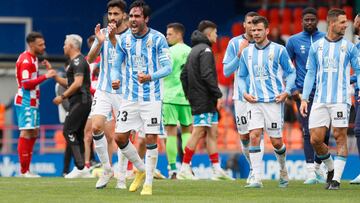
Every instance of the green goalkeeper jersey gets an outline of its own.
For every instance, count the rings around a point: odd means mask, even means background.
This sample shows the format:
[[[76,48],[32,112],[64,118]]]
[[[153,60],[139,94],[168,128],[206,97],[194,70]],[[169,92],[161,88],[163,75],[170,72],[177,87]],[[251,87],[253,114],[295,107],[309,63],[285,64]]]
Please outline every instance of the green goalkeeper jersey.
[[[190,47],[183,43],[179,43],[170,47],[170,52],[172,63],[172,73],[166,77],[164,79],[164,95],[163,102],[166,103],[182,105],[189,105],[189,103],[185,96],[182,86],[180,78],[181,73],[191,49]]]

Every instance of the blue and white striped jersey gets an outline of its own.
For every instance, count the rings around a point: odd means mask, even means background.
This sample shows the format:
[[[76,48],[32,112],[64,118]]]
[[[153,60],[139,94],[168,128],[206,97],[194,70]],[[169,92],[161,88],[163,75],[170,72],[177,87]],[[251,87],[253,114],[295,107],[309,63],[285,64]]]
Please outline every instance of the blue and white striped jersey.
[[[339,103],[344,103],[351,104],[350,71],[350,66],[355,70],[358,80],[360,75],[360,67],[359,63],[360,59],[358,50],[354,44],[342,38],[336,41],[331,41],[324,37],[315,42],[310,49],[306,67],[308,71],[305,78],[303,94],[302,98],[307,101],[316,78],[316,89],[314,99],[314,103],[326,103],[330,104]]]
[[[243,36],[245,35],[242,35],[232,38],[228,44],[224,57],[223,61],[224,69],[224,75],[226,76],[230,76],[235,71],[234,84],[233,100],[236,100],[245,101],[242,94],[239,92],[241,92],[239,88],[237,75],[239,74],[239,59],[237,56],[238,53],[240,48],[240,45],[244,39],[245,40],[247,39]]]
[[[157,31],[149,28],[149,31],[143,36],[139,37],[134,35],[129,31],[118,37],[117,36],[116,55],[114,62],[114,71],[119,73],[113,74],[114,78],[116,74],[124,79],[120,81],[120,87],[123,91],[123,98],[130,101],[162,101],[163,93],[162,89],[163,83],[160,79],[170,74],[172,69],[168,45],[165,36]],[[151,81],[141,84],[138,80],[138,73],[140,72],[151,75]],[[121,68],[121,63],[125,61],[125,68]]]
[[[247,91],[245,85],[246,77],[249,77],[250,82],[249,87],[249,93],[257,98],[257,102],[275,102],[276,96],[286,91],[290,95],[290,89],[294,87],[296,76],[296,72],[293,64],[292,63],[284,46],[270,41],[265,47],[259,48],[256,44],[252,45],[252,44],[243,50],[240,61],[239,70],[239,83],[242,94]],[[286,81],[286,88],[284,82],[284,77]]]
[[[106,33],[106,39],[103,44],[100,51],[100,59],[101,57],[98,81],[96,89],[101,90],[109,93],[118,94],[122,94],[121,89],[115,90],[112,88],[111,83],[111,68],[115,53],[115,47],[112,45],[110,40],[109,40],[107,28],[103,28],[105,29],[101,29],[101,32]],[[98,42],[96,38],[91,48],[92,49],[97,46]]]

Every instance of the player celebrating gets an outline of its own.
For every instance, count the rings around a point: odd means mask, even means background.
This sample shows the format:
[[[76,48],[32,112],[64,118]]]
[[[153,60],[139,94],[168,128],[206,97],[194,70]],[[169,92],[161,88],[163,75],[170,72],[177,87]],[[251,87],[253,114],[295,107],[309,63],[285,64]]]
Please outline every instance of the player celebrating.
[[[311,46],[306,66],[308,70],[305,77],[304,86],[300,111],[303,116],[307,116],[308,113],[307,108],[310,94],[316,79],[316,87],[314,100],[309,119],[309,123],[311,142],[318,157],[323,161],[327,168],[328,172],[326,189],[333,190],[338,190],[340,187],[340,181],[345,165],[348,153],[347,144],[347,130],[351,103],[350,92],[350,65],[354,68],[359,82],[360,74],[359,53],[356,47],[350,42],[343,38],[347,25],[347,20],[345,12],[340,9],[333,9],[328,12],[327,19],[328,29],[326,36],[318,40]],[[336,141],[337,155],[334,162],[324,141],[325,134],[331,123],[333,127],[333,132]]]
[[[40,91],[39,84],[56,75],[56,70],[48,70],[46,74],[40,76],[38,69],[38,60],[37,56],[44,54],[45,50],[45,40],[41,33],[36,32],[32,32],[27,35],[26,40],[29,49],[25,51],[18,57],[16,64],[16,78],[18,86],[18,90],[14,100],[20,133],[18,144],[18,152],[20,164],[20,176],[28,178],[40,177],[39,175],[29,172],[33,149],[33,147],[38,135],[38,130],[40,123],[39,105]]]
[[[190,128],[192,124],[191,109],[188,101],[185,97],[180,80],[180,75],[187,58],[187,57],[191,50],[192,49],[183,42],[183,37],[185,33],[185,27],[179,23],[172,23],[167,25],[167,36],[166,36],[168,43],[173,46],[170,49],[170,53],[173,66],[172,67],[172,73],[168,76],[164,78],[164,84],[163,115],[164,124],[167,135],[166,146],[166,151],[170,169],[169,173],[169,177],[173,179],[176,178],[177,168],[176,169],[177,145],[177,125],[180,121],[181,129],[182,150],[184,150],[186,144],[190,136]]]
[[[165,37],[159,32],[148,27],[150,12],[150,8],[144,1],[138,0],[132,3],[130,7],[129,20],[130,28],[131,32],[127,32],[116,39],[116,57],[114,61],[113,74],[112,73],[113,81],[117,81],[118,88],[123,91],[123,97],[117,117],[115,140],[122,152],[135,166],[139,170],[133,182],[130,186],[129,191],[133,192],[137,190],[145,178],[145,183],[140,195],[152,195],[152,186],[154,170],[157,164],[158,155],[157,140],[158,134],[162,134],[162,115],[161,115],[163,91],[162,90],[162,78],[170,74],[172,69],[169,54],[169,49]],[[134,146],[129,140],[131,130],[143,130],[146,135],[146,154],[145,165],[141,160]],[[125,79],[116,80],[114,79],[121,77]],[[124,62],[126,67],[122,66]]]
[[[263,187],[261,180],[262,164],[263,153],[260,152],[260,137],[265,129],[269,136],[275,152],[276,157],[280,165],[280,178],[279,187],[288,187],[288,175],[286,165],[286,147],[282,140],[282,133],[284,102],[289,94],[291,89],[294,85],[296,75],[294,67],[286,51],[285,47],[276,43],[269,41],[267,37],[269,31],[267,18],[260,16],[255,16],[252,21],[253,24],[252,33],[255,44],[244,49],[241,55],[239,70],[239,86],[241,93],[248,102],[247,107],[249,123],[247,128],[250,132],[250,148],[249,146],[250,160],[253,168],[254,176],[254,181],[244,187],[257,188]],[[248,76],[250,81],[249,88],[246,88],[246,80]],[[286,86],[284,89],[283,78],[286,80]]]
[[[224,74],[227,78],[234,72],[239,72],[239,62],[242,51],[245,48],[250,44],[248,43],[254,43],[251,33],[252,25],[253,27],[252,20],[255,16],[259,16],[259,14],[255,12],[250,12],[245,15],[244,24],[245,34],[232,38],[229,43],[226,50],[223,61],[224,67]],[[240,136],[242,151],[245,156],[250,168],[249,177],[248,175],[247,183],[251,182],[253,178],[252,167],[250,160],[249,153],[249,139],[248,122],[246,105],[246,101],[240,93],[238,82],[238,77],[234,77],[234,95],[233,95],[235,110],[235,114],[238,132]],[[263,148],[263,140],[261,145]],[[263,153],[263,150],[260,151]]]
[[[99,23],[95,28],[95,33],[96,39],[92,46],[88,55],[88,61],[93,62],[100,53],[101,58],[100,65],[100,71],[98,79],[98,83],[94,98],[90,115],[92,120],[92,126],[93,138],[95,146],[95,149],[104,168],[104,172],[97,182],[95,187],[98,189],[104,188],[110,180],[113,175],[113,172],[111,167],[110,160],[112,152],[108,153],[108,143],[112,143],[111,139],[111,135],[106,135],[109,137],[105,137],[104,128],[107,117],[112,117],[112,111],[118,111],[121,99],[121,89],[116,90],[112,89],[111,72],[111,66],[113,62],[115,52],[115,48],[109,39],[109,35],[118,36],[127,31],[127,24],[123,22],[126,17],[126,3],[122,0],[113,0],[108,2],[107,6],[108,12],[108,18],[109,24],[107,28],[101,29]],[[125,182],[125,178],[121,178],[116,187],[119,188],[126,188]]]

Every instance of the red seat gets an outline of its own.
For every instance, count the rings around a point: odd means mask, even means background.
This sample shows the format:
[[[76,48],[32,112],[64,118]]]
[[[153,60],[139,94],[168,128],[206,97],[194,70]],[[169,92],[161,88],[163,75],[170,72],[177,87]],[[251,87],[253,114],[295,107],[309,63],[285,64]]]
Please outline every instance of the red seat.
[[[289,8],[284,8],[282,12],[282,21],[283,23],[285,22],[289,22],[289,24],[292,20],[292,10]]]
[[[237,22],[233,23],[231,30],[233,36],[237,36],[242,34],[243,32],[244,34],[244,28],[241,22]]]
[[[328,11],[328,8],[324,7],[320,7],[317,9],[317,13],[319,20],[326,20]]]
[[[224,36],[220,38],[219,43],[219,50],[220,52],[224,52],[225,51],[230,40],[230,37],[226,36]]]
[[[293,11],[294,15],[293,18],[294,16],[294,21],[301,21],[302,19],[302,13],[303,9],[299,7],[297,9],[296,7]]]
[[[290,35],[292,34],[291,29],[291,24],[290,20],[289,22],[285,21],[287,22],[283,22],[281,26],[281,34],[284,35]]]
[[[344,6],[343,9],[345,11],[347,18],[347,19],[352,21],[353,19],[353,8],[349,6]]]
[[[269,12],[265,9],[259,9],[257,12],[260,16],[267,17],[268,13]]]
[[[303,30],[302,26],[301,21],[295,21],[293,25],[293,32],[291,33],[295,34],[301,32]]]
[[[270,22],[273,23],[278,24],[280,23],[280,19],[279,10],[280,9],[274,8],[270,10],[269,19]]]

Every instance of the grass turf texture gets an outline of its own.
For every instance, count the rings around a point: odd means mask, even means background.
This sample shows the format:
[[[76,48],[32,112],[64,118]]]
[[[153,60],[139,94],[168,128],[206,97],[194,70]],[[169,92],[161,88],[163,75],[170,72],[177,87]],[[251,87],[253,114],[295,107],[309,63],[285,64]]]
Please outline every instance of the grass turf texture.
[[[98,190],[94,187],[97,179],[80,179],[46,178],[31,179],[19,178],[0,178],[0,202],[69,202],[73,203],[78,202],[145,202],[244,202],[272,202],[276,203],[283,202],[342,202],[351,203],[360,201],[360,185],[350,185],[348,181],[343,181],[339,191],[331,191],[325,190],[323,184],[311,185],[305,185],[300,181],[290,181],[289,188],[283,189],[277,187],[278,181],[263,181],[264,188],[258,189],[252,189],[244,188],[245,180],[229,181],[216,181],[204,180],[196,181],[162,180],[156,180],[153,187],[153,196],[140,196],[140,190],[134,193],[123,190],[115,189],[116,181],[113,179],[106,188]],[[132,182],[128,181],[128,186]]]

